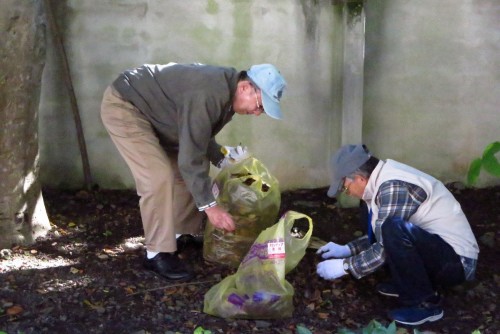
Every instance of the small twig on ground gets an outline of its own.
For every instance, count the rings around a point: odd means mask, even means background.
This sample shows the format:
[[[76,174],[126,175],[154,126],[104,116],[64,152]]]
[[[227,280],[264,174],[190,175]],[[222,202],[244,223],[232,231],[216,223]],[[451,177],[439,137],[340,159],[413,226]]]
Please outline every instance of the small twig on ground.
[[[129,294],[127,295],[130,296],[131,296],[148,292],[165,289],[175,287],[193,285],[198,285],[208,283],[218,282],[218,280],[208,280],[206,281],[190,282],[174,284],[169,285],[156,288],[148,289]]]
[[[311,237],[310,242],[310,243],[308,246],[308,248],[313,249],[318,249],[324,245],[328,243],[327,242],[318,238],[319,237]]]

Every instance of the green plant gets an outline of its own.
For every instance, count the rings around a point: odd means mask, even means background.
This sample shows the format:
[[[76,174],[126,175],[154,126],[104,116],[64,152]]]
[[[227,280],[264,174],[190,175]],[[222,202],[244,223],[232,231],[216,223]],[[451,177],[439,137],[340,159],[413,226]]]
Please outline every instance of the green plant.
[[[212,331],[204,329],[203,327],[199,326],[197,327],[196,327],[193,333],[194,334],[212,334]]]
[[[358,333],[365,334],[396,334],[397,327],[393,321],[387,328],[380,323],[375,320],[372,320],[367,326],[361,329],[361,331],[355,332],[352,331],[344,328],[339,330],[337,334],[354,334]]]
[[[411,332],[403,328],[398,329],[395,322],[390,323],[387,327],[384,326],[380,323],[375,320],[371,320],[369,324],[365,327],[357,330],[351,330],[344,328],[340,329],[336,334],[397,334],[402,333],[410,334],[408,333],[417,334],[422,334],[422,332],[417,329],[413,329]],[[470,334],[481,334],[480,330],[475,330]]]
[[[298,324],[296,327],[296,334],[313,334],[309,329],[302,324]]]
[[[496,141],[486,146],[484,151],[482,157],[474,159],[470,164],[467,176],[467,182],[468,186],[473,186],[476,182],[482,169],[486,170],[490,174],[497,177],[500,177],[500,163],[494,155],[500,151],[500,142]]]

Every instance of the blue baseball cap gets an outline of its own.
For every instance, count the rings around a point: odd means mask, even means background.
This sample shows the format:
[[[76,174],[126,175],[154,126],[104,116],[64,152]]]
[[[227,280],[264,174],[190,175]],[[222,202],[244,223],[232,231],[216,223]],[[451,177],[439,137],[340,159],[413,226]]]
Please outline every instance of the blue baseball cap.
[[[271,117],[277,119],[282,119],[282,115],[279,104],[284,90],[287,84],[277,68],[270,64],[260,64],[251,66],[247,73],[248,76],[253,83],[261,90],[262,102],[265,113]]]

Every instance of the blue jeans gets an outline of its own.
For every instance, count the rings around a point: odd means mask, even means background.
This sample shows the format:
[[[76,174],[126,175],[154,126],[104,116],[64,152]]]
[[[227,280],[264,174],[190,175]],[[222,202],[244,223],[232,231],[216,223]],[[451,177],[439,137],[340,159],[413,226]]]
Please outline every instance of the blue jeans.
[[[393,282],[398,289],[401,303],[409,305],[417,305],[431,298],[439,287],[447,287],[456,285],[464,282],[465,278],[463,267],[460,258],[449,244],[436,234],[432,234],[409,222],[398,219],[384,221],[382,228],[382,234],[387,263],[391,273]]]

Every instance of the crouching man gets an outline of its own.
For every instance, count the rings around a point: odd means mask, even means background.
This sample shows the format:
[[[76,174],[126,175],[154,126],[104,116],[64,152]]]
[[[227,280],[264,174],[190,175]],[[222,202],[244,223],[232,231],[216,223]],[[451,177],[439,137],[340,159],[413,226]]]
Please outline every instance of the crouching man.
[[[389,311],[389,318],[399,323],[409,325],[418,325],[428,321],[435,321],[442,318],[441,296],[437,293],[439,288],[453,286],[474,278],[479,249],[471,228],[458,202],[442,183],[431,176],[404,164],[391,160],[382,161],[371,155],[365,145],[347,145],[340,148],[331,159],[331,183],[327,196],[334,197],[341,192],[360,199],[366,203],[369,211],[368,218],[368,234],[342,246],[331,242],[320,248],[318,252],[324,260],[317,265],[317,274],[326,280],[332,280],[349,273],[358,279],[373,272],[384,264],[388,265],[391,275],[391,281],[377,285],[378,292],[387,296],[398,297],[402,307]]]

